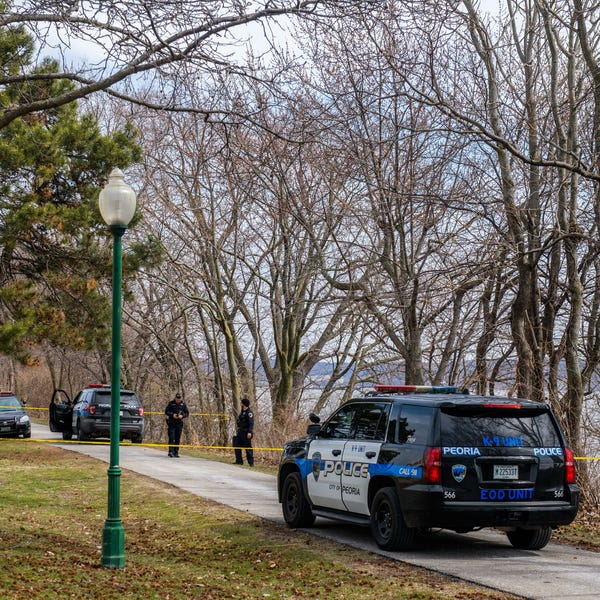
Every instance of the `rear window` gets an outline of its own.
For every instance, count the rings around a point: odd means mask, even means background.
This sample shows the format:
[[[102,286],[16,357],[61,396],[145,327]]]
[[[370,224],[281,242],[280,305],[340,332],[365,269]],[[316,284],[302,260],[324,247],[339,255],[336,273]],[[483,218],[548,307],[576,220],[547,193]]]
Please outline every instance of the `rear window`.
[[[121,392],[120,397],[120,402],[132,405],[139,405],[141,404],[138,398],[135,393],[131,392]],[[110,404],[111,400],[111,390],[103,390],[101,391],[96,391],[94,400],[95,402],[104,404],[106,403]]]
[[[497,447],[561,447],[561,438],[548,411],[515,415],[516,411],[482,409],[468,413],[442,411],[441,424],[442,444],[450,446]]]
[[[428,443],[433,422],[434,409],[429,407],[410,405],[403,405],[401,411],[401,416],[398,428],[397,442],[403,444],[411,444],[424,445]]]

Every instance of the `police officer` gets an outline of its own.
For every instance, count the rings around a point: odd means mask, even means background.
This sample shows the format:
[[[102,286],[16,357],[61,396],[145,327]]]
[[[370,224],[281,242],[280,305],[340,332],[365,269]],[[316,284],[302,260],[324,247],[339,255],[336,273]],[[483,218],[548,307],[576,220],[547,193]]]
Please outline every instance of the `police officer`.
[[[184,421],[189,415],[189,411],[180,393],[176,393],[174,399],[170,401],[166,407],[165,412],[167,422],[169,443],[169,448],[168,457],[179,457],[179,447]]]
[[[246,448],[246,456],[247,462],[250,467],[254,467],[254,459],[251,440],[253,436],[254,422],[254,416],[249,407],[251,402],[245,397],[241,402],[241,411],[237,420],[237,434],[233,437],[233,441],[235,456],[235,464],[243,464],[242,455],[242,448]]]

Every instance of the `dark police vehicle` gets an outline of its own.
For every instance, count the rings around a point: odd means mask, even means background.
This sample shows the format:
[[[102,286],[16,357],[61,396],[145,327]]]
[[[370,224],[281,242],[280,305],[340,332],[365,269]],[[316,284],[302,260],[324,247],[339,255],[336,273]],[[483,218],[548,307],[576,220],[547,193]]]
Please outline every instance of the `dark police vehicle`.
[[[31,438],[31,421],[21,402],[12,391],[2,391],[0,394],[0,437],[8,437],[15,438],[20,437],[27,438]]]
[[[62,432],[63,439],[70,440],[74,434],[79,441],[86,441],[100,437],[110,438],[111,386],[102,384],[91,384],[79,392],[72,402],[67,393],[61,389],[55,389],[51,401],[49,409],[49,427],[52,432]],[[130,439],[135,443],[143,442],[144,426],[144,410],[140,401],[135,392],[121,388],[120,393],[120,439]]]
[[[314,414],[306,437],[285,444],[279,468],[278,491],[285,521],[290,527],[309,527],[318,516],[369,526],[378,545],[385,550],[399,550],[411,547],[417,531],[440,527],[463,533],[485,527],[493,527],[505,531],[510,542],[515,548],[540,549],[548,543],[553,528],[570,523],[576,516],[579,498],[573,453],[566,445],[564,436],[549,405],[526,400],[471,395],[454,387],[406,386],[377,385],[374,392],[345,403],[322,425]]]

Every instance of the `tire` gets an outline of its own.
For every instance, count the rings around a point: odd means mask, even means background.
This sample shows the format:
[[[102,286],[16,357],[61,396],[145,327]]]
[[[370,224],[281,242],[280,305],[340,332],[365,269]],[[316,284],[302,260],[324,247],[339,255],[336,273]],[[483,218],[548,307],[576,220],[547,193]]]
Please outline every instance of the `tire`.
[[[392,487],[384,487],[377,492],[373,500],[371,508],[371,532],[378,546],[385,550],[402,550],[410,548],[414,541],[416,530],[407,526],[404,520],[396,490]]]
[[[132,443],[141,444],[143,441],[143,436],[141,435],[139,435],[132,438]]]
[[[63,440],[71,440],[73,436],[73,435],[72,431],[64,431],[63,433],[62,431],[62,436]]]
[[[77,440],[80,441],[87,441],[90,439],[89,438],[86,434],[82,432],[80,427],[80,423],[78,420],[76,430]]]
[[[520,549],[537,550],[545,547],[550,540],[552,532],[552,527],[546,527],[544,528],[531,530],[523,529],[517,529],[513,531],[507,532],[507,538],[514,548]]]
[[[31,433],[26,433],[28,434],[24,434],[23,437],[25,439],[31,438]]]
[[[285,522],[292,528],[310,527],[315,522],[315,517],[312,513],[309,503],[303,492],[301,476],[298,472],[293,472],[288,474],[284,481],[282,495],[282,510]]]

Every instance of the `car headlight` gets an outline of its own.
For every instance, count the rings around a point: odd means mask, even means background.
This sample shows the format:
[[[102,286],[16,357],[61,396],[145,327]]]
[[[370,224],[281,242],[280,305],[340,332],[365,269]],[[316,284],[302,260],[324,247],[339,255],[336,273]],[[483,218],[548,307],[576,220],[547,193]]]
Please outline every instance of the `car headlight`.
[[[24,415],[20,417],[19,422],[21,424],[26,424],[30,422],[30,419],[28,415]]]

